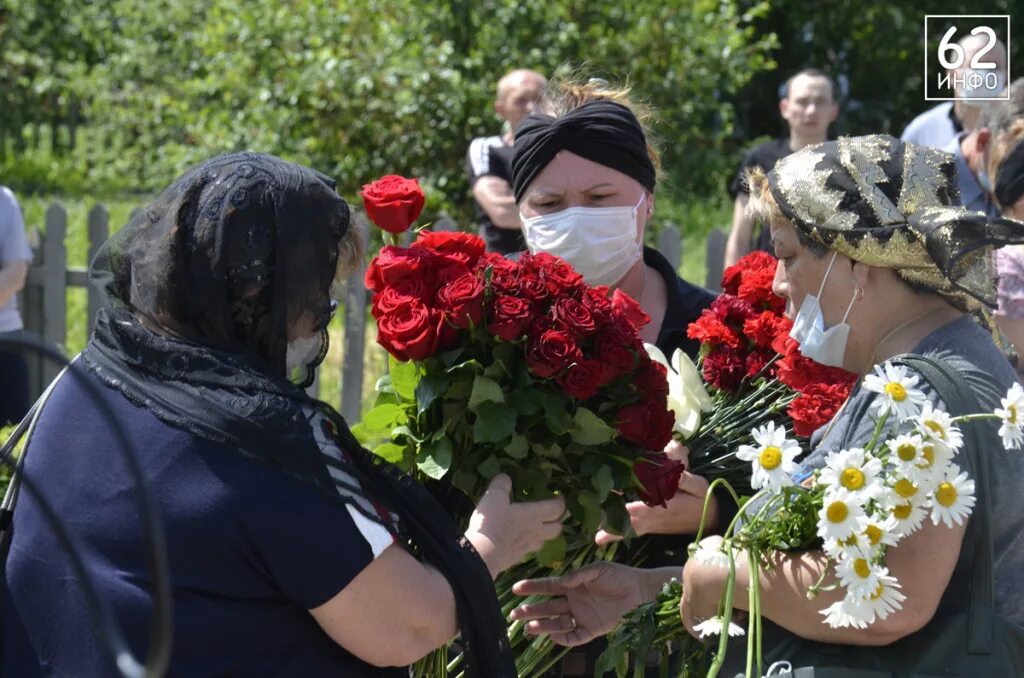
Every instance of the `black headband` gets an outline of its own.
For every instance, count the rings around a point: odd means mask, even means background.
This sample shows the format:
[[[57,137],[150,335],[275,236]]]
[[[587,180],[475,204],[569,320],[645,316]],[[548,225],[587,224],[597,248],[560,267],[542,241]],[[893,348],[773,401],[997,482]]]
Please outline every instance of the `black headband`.
[[[566,150],[632,177],[652,193],[655,186],[655,168],[648,153],[644,131],[634,113],[626,106],[610,101],[595,101],[581,106],[560,118],[534,113],[525,118],[516,129],[512,167],[512,185],[515,198],[519,203],[530,184],[561,150]]]
[[[1024,140],[1021,140],[1009,151],[1002,161],[996,175],[994,185],[994,194],[1001,207],[1006,208],[1013,206],[1024,193]]]

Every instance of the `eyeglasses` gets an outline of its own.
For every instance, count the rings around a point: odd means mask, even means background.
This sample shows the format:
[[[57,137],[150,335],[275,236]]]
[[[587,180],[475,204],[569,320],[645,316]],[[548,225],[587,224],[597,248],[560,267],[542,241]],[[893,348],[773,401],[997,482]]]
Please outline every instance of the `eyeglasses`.
[[[333,318],[338,308],[338,301],[334,300],[331,300],[328,305],[327,310],[321,314],[321,318],[318,324],[314,329],[318,332],[325,330]]]

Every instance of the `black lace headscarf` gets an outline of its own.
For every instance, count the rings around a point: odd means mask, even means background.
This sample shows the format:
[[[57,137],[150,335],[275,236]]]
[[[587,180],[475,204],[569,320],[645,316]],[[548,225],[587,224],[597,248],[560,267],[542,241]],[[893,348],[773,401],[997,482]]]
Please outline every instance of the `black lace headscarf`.
[[[334,181],[314,171],[267,155],[241,153],[214,158],[187,172],[102,247],[92,263],[91,278],[106,298],[82,360],[101,380],[162,420],[303,481],[330,501],[346,504],[395,533],[445,576],[454,591],[469,676],[515,676],[504,622],[486,566],[433,497],[414,481],[360,446],[339,413],[284,377],[289,326],[316,327],[330,308],[330,290],[338,274],[339,245],[350,226],[349,208],[334,190]],[[322,414],[344,455],[340,458],[322,452],[316,442],[308,414],[312,410]],[[382,518],[374,503],[383,506],[399,520]]]

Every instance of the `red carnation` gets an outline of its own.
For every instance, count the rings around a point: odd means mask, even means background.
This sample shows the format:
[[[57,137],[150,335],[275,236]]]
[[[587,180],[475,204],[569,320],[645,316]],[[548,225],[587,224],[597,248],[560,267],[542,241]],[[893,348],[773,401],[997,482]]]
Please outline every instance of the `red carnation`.
[[[673,413],[665,407],[664,402],[642,402],[627,406],[619,410],[615,418],[618,423],[618,431],[624,439],[637,445],[646,450],[657,451],[662,451],[671,439],[675,419]]]
[[[745,360],[746,368],[746,376],[751,379],[757,376],[774,357],[776,353],[760,350],[754,350],[747,355]]]
[[[650,506],[667,506],[667,501],[676,494],[681,476],[685,470],[685,466],[679,461],[670,459],[663,453],[647,453],[641,459],[634,463],[633,470],[642,487],[638,492],[640,499]]]
[[[812,384],[791,403],[788,412],[794,423],[793,428],[795,435],[810,437],[813,432],[830,421],[836,414],[849,395],[850,391],[850,386],[846,384]]]
[[[600,387],[604,386],[609,381],[609,370],[607,366],[595,360],[580,360],[572,365],[557,377],[556,381],[565,393],[576,400],[586,400],[596,395]]]
[[[762,269],[745,273],[737,295],[757,309],[766,308],[781,313],[785,308],[785,299],[776,295],[773,291],[772,287],[775,276],[774,266],[772,269]]]
[[[784,333],[788,333],[792,326],[792,322],[785,317],[771,311],[764,311],[760,315],[747,319],[743,326],[743,334],[758,347],[764,349],[770,349],[778,336]]]
[[[740,337],[722,321],[713,311],[705,310],[696,321],[690,324],[687,330],[687,336],[703,344],[707,344],[713,347],[723,345],[736,350],[740,347]]]
[[[418,239],[413,243],[412,247],[421,248],[440,254],[448,258],[459,262],[470,268],[474,268],[486,249],[480,236],[461,232],[434,232],[426,230],[420,232]]]
[[[713,300],[709,308],[715,315],[730,327],[738,331],[742,328],[747,319],[754,317],[758,313],[749,302],[734,296],[723,294]]]
[[[404,232],[418,219],[425,203],[425,196],[416,178],[410,179],[395,175],[387,175],[369,184],[363,186],[361,193],[366,211],[370,220],[382,230],[395,234]]]
[[[735,392],[739,387],[746,375],[746,368],[745,359],[736,351],[722,347],[718,347],[710,352],[703,360],[703,373],[705,381],[724,391]]]
[[[551,312],[553,318],[576,337],[581,338],[589,337],[597,331],[597,324],[592,314],[586,306],[574,298],[561,297],[552,305]]]
[[[548,378],[559,372],[572,363],[579,361],[582,357],[581,351],[570,334],[564,331],[553,329],[547,329],[540,332],[536,332],[539,327],[543,327],[544,323],[535,323],[535,327],[531,329],[527,344],[526,355],[527,364],[533,373],[542,378]]]
[[[528,329],[533,318],[532,306],[529,301],[518,297],[502,294],[496,294],[490,303],[489,320],[487,328],[491,334],[506,341],[516,341],[522,338]]]
[[[432,310],[418,300],[410,299],[407,303],[388,313],[382,315],[378,320],[378,343],[400,360],[422,360],[435,354],[438,346],[438,329],[443,320],[442,314]]]
[[[483,319],[484,309],[484,286],[477,274],[467,272],[442,284],[437,293],[437,299],[448,320],[457,328],[464,329],[479,325]]]

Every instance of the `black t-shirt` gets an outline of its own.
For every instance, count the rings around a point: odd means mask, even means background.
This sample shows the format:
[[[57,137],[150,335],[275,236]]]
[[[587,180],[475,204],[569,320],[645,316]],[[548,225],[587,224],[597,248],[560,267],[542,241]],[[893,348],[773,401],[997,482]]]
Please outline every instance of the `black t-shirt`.
[[[738,171],[729,184],[729,193],[734,200],[740,194],[749,195],[744,176],[747,169],[758,166],[766,172],[770,172],[778,161],[792,153],[788,138],[779,138],[762,144],[751,149],[744,158]],[[752,245],[753,249],[771,251],[770,236],[769,229],[764,225],[756,223]]]
[[[467,153],[466,166],[471,188],[480,177],[491,176],[499,178],[511,184],[511,168],[513,153],[513,148],[505,143],[501,136],[473,138]],[[524,251],[526,247],[521,230],[505,229],[495,226],[481,205],[474,199],[474,208],[481,235],[485,242],[488,250],[503,254]]]

